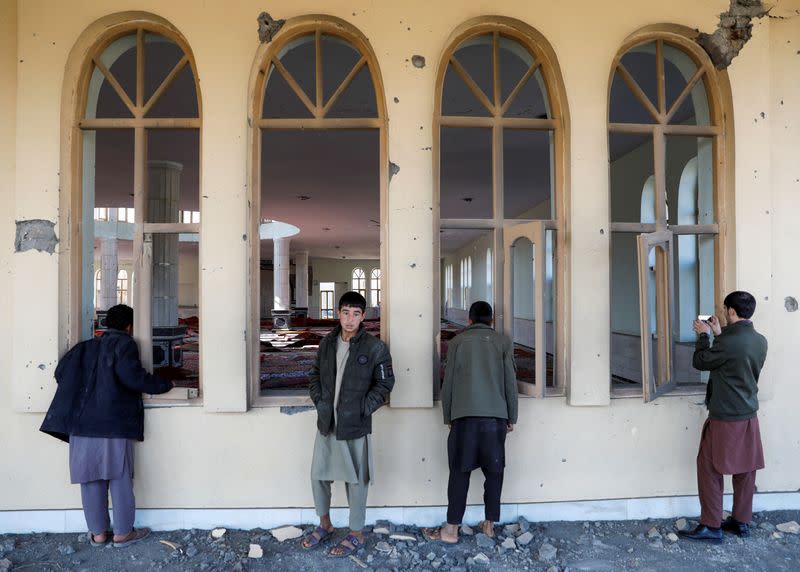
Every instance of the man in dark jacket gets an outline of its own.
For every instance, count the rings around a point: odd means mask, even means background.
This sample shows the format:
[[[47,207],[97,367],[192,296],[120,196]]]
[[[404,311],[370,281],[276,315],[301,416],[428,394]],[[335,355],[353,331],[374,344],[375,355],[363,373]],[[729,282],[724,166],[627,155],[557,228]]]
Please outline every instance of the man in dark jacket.
[[[485,519],[480,525],[481,531],[489,537],[494,537],[494,523],[500,519],[500,505],[505,463],[505,436],[514,429],[518,414],[517,384],[512,340],[492,328],[493,316],[491,305],[484,301],[477,301],[471,305],[469,312],[469,326],[450,342],[441,397],[444,423],[450,427],[447,447],[449,468],[447,524],[440,528],[423,530],[425,538],[452,544],[458,541],[459,526],[464,516],[471,472],[480,467],[485,477],[484,489]]]
[[[146,528],[134,529],[135,505],[133,490],[133,441],[143,441],[144,410],[141,393],[160,394],[169,391],[174,385],[150,374],[142,367],[136,343],[132,338],[133,310],[126,305],[118,305],[107,310],[107,331],[100,337],[77,344],[60,361],[55,372],[58,388],[40,430],[69,443],[70,476],[73,484],[81,484],[82,503],[89,530],[89,540],[93,546],[103,545],[112,538],[109,532],[108,497],[110,488],[114,511],[113,546],[124,546],[145,538],[151,531]]]
[[[385,344],[375,337],[367,333],[363,326],[366,301],[358,292],[347,292],[341,298],[338,305],[339,325],[321,340],[315,362],[310,373],[310,396],[317,410],[317,429],[311,471],[312,490],[317,514],[320,518],[320,525],[301,542],[304,549],[314,549],[329,539],[334,530],[329,514],[331,499],[331,485],[333,481],[344,481],[350,510],[349,521],[351,531],[340,544],[332,548],[328,554],[333,557],[345,557],[362,548],[365,541],[363,531],[369,483],[374,479],[371,438],[373,413],[387,402],[394,383],[391,355]]]
[[[723,303],[728,325],[722,329],[715,315],[707,322],[696,320],[693,324],[698,337],[692,363],[696,369],[711,372],[707,388],[706,403],[709,413],[703,428],[697,462],[698,489],[701,508],[700,524],[692,531],[680,534],[685,538],[715,543],[722,542],[724,529],[741,537],[749,536],[756,471],[765,467],[758,418],[758,379],[767,355],[767,340],[756,331],[750,319],[755,311],[756,299],[748,292],[736,291],[727,295]],[[722,523],[723,474],[733,474],[733,514]],[[709,335],[712,331],[715,337],[712,345]]]

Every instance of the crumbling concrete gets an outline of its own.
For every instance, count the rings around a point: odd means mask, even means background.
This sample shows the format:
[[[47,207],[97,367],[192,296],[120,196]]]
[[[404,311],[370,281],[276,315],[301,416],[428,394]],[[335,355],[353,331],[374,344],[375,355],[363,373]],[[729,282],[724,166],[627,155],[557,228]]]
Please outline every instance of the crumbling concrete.
[[[394,176],[399,173],[400,169],[399,165],[395,164],[394,162],[390,162],[389,167],[389,180],[391,181]]]
[[[36,250],[53,254],[58,241],[54,229],[55,223],[50,221],[39,219],[33,219],[29,220],[16,221],[15,252],[24,252],[30,250]]]
[[[309,411],[316,409],[312,406],[280,406],[280,413],[282,414],[289,415],[293,415]]]
[[[262,43],[266,43],[271,42],[274,37],[285,24],[285,19],[274,20],[268,12],[264,11],[257,16],[259,41]]]
[[[726,69],[752,36],[752,19],[767,16],[769,11],[760,0],[731,0],[729,10],[721,14],[717,30],[712,34],[700,33],[696,41],[709,55],[716,68],[720,70]]]

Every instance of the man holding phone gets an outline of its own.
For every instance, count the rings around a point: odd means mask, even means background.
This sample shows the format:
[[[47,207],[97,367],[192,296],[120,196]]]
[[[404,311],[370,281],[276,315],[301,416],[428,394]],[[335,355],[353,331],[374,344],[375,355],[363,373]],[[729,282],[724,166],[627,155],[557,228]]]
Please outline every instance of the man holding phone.
[[[765,467],[758,418],[758,379],[767,354],[767,341],[764,336],[755,331],[751,319],[756,307],[756,300],[749,292],[735,291],[726,296],[723,305],[728,325],[722,329],[716,316],[698,316],[693,325],[698,338],[692,364],[698,370],[710,372],[705,401],[709,414],[703,427],[697,461],[697,479],[701,509],[700,524],[692,531],[679,533],[685,538],[715,543],[723,542],[723,530],[744,537],[749,536],[756,471]],[[732,515],[722,523],[723,477],[726,473],[733,475],[734,498]],[[710,337],[710,333],[714,334],[713,345]]]

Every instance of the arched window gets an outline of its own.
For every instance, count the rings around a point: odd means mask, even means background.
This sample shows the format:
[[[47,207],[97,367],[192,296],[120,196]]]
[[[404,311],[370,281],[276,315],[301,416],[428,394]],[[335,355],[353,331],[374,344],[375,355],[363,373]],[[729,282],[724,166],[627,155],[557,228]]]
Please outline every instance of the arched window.
[[[262,267],[277,259],[278,241],[286,252],[308,252],[309,267],[295,266],[295,273],[312,269],[319,280],[339,280],[367,298],[367,276],[362,266],[385,268],[387,223],[380,214],[386,212],[388,180],[385,101],[377,61],[365,36],[343,20],[319,15],[290,19],[270,42],[260,45],[251,75],[250,133],[253,159],[250,175],[251,236],[262,239],[251,241],[251,308],[263,308],[259,300],[270,285],[261,283]],[[256,404],[276,403],[270,398],[287,394],[281,390],[281,365],[273,360],[273,354],[262,354],[258,340],[269,334],[261,327],[269,317],[250,313],[252,394]],[[275,291],[268,302],[273,314],[292,311],[288,305],[277,303],[289,298],[289,266],[275,264],[272,278]],[[280,222],[289,233],[278,234],[261,231]],[[387,300],[385,282],[378,295],[385,316]],[[304,306],[304,293],[296,291],[296,306]],[[388,338],[384,320],[379,329],[382,340]],[[303,391],[302,386],[294,385],[295,391]]]
[[[564,255],[560,238],[567,207],[564,170],[566,164],[565,127],[568,121],[563,86],[555,54],[542,35],[522,22],[504,18],[479,19],[468,23],[453,34],[453,40],[445,50],[439,70],[434,117],[434,170],[439,208],[440,256],[446,266],[467,252],[482,253],[491,248],[491,264],[487,264],[487,281],[496,310],[495,326],[532,354],[536,344],[533,325],[516,320],[510,288],[516,270],[512,268],[510,229],[523,234],[542,251],[541,260],[545,261],[545,235],[554,242],[553,254]],[[554,362],[558,337],[563,340],[566,330],[556,328],[558,310],[547,327],[540,321],[540,343],[546,333],[552,335],[546,351],[535,352],[542,372],[546,361]],[[471,257],[462,265],[461,306],[467,310],[471,296]],[[532,288],[533,275],[525,275],[526,287],[543,302],[548,295],[556,309],[556,281],[549,282],[552,292]],[[544,383],[525,392],[544,396]],[[564,368],[551,367],[550,371],[558,371],[563,382]],[[535,383],[535,379],[519,379]]]
[[[725,72],[718,72],[687,30],[685,35],[677,31],[634,34],[614,60],[610,90],[609,114],[611,250],[611,389],[621,391],[641,391],[648,401],[682,384],[688,386],[701,382],[701,375],[691,367],[692,349],[691,321],[699,314],[714,314],[716,294],[722,290],[723,258],[715,259],[715,252],[725,248],[717,221],[722,220],[725,172],[718,167],[724,164],[728,146],[722,90],[727,88]],[[642,359],[632,367],[629,357],[634,351]]]
[[[364,271],[362,268],[357,267],[352,270],[352,278],[351,282],[353,291],[357,292],[366,298],[366,279]]]
[[[381,272],[380,268],[375,268],[371,270],[370,277],[371,306],[375,307],[379,307],[381,303]]]
[[[110,16],[90,26],[76,44],[77,83],[65,87],[64,101],[69,102],[73,131],[62,152],[71,162],[69,180],[62,186],[68,190],[71,231],[68,235],[70,264],[79,267],[80,281],[69,283],[70,313],[78,318],[69,322],[80,325],[68,331],[70,343],[91,337],[97,288],[93,252],[100,251],[109,268],[130,267],[139,279],[133,284],[128,270],[117,271],[116,300],[133,305],[138,311],[134,326],[143,365],[150,370],[170,366],[172,379],[181,379],[183,388],[169,397],[196,396],[199,385],[199,361],[196,356],[185,362],[186,347],[185,328],[179,321],[178,309],[186,295],[197,305],[200,280],[196,277],[179,286],[179,266],[197,268],[199,224],[182,224],[178,214],[180,210],[200,211],[200,144],[201,108],[195,63],[187,42],[173,26],[157,16],[143,15],[129,21],[122,14]],[[110,286],[113,301],[114,282]]]
[[[116,288],[117,292],[117,304],[128,304],[129,284],[127,271],[123,269],[124,270],[119,270],[117,277],[117,284]]]

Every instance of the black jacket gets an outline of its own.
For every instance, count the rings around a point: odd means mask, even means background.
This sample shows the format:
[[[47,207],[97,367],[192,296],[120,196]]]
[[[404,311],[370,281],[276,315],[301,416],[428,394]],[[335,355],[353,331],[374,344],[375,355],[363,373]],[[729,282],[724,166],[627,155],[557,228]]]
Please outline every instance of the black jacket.
[[[69,441],[69,435],[93,437],[120,438],[143,440],[144,411],[141,393],[160,394],[169,391],[173,386],[172,382],[164,380],[150,374],[142,367],[136,342],[125,331],[107,330],[102,337],[78,343],[60,360],[55,372],[55,378],[58,384],[57,390],[40,430],[64,441]]]
[[[344,371],[337,409],[337,420],[335,431],[337,440],[355,439],[371,433],[371,415],[387,402],[394,383],[394,378],[390,353],[386,345],[380,340],[366,332],[363,327],[350,341],[349,355]],[[316,408],[318,417],[317,424],[319,431],[327,436],[335,426],[333,413],[336,376],[336,352],[337,340],[342,327],[338,325],[321,340],[314,364],[309,374],[310,380],[309,394]]]

